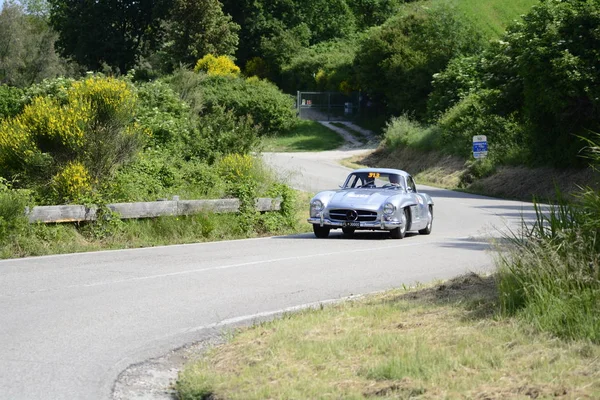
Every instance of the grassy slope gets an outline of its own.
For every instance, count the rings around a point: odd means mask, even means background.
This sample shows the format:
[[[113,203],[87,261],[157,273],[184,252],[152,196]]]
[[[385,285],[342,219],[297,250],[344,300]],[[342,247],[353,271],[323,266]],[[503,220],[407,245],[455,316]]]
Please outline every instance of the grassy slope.
[[[541,398],[594,398],[600,391],[600,346],[584,342],[561,342],[508,318],[496,318],[494,311],[498,300],[494,279],[470,274],[436,286],[417,290],[398,290],[317,310],[311,310],[242,330],[230,342],[211,351],[181,374],[177,386],[181,399],[263,399],[267,398],[304,399],[418,398],[423,399],[453,398],[510,399]]]
[[[315,121],[303,120],[297,123],[296,127],[285,133],[277,136],[267,138],[263,141],[264,146],[263,150],[271,152],[289,152],[312,151],[321,151],[332,150],[342,145],[344,141],[338,134]]]
[[[464,14],[490,38],[499,38],[505,30],[506,26],[523,14],[527,13],[530,8],[540,1],[536,0],[456,0],[455,4]],[[447,1],[445,0],[433,0],[436,1]]]

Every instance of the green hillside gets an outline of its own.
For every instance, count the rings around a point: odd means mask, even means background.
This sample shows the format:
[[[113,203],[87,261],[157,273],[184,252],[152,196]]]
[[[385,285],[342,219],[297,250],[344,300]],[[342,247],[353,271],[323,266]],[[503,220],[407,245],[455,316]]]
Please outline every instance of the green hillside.
[[[532,6],[539,2],[538,0],[456,0],[455,5],[465,13],[470,20],[491,38],[496,38],[501,36],[504,32],[507,26],[513,21],[529,11]],[[437,0],[441,2],[447,0]]]

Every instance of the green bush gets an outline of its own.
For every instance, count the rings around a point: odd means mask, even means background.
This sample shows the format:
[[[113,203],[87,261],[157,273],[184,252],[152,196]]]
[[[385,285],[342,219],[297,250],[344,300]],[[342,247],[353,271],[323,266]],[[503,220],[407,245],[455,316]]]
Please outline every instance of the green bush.
[[[449,153],[468,158],[472,151],[472,138],[476,135],[486,135],[489,148],[489,157],[501,162],[510,162],[525,158],[523,155],[519,156],[519,152],[523,147],[523,129],[514,115],[502,116],[493,112],[497,97],[501,95],[498,91],[490,90],[480,90],[469,95],[447,111],[438,121],[438,127],[440,131],[440,147]]]
[[[253,150],[259,142],[259,127],[255,125],[251,116],[237,116],[232,110],[228,111],[216,104],[210,112],[205,113],[196,119],[194,127],[187,131],[182,132],[181,140],[182,146],[178,153],[185,159],[199,159],[211,164],[224,155],[233,154],[246,154]]]
[[[190,118],[191,107],[185,101],[181,100],[178,94],[166,82],[158,81],[143,83],[137,86],[138,103],[137,114],[137,119],[142,126],[149,130],[151,135],[150,142],[155,146],[172,147],[174,143],[178,142],[182,133],[190,129],[192,125]]]
[[[25,213],[26,206],[28,206],[30,201],[28,192],[25,191],[12,189],[10,184],[4,179],[0,177],[0,244],[5,244],[15,237],[20,235],[27,228],[28,222]]]
[[[22,98],[24,94],[23,90],[18,88],[13,87],[2,84],[0,84],[0,120],[11,117],[15,116],[22,111]]]
[[[71,78],[59,77],[52,79],[46,79],[39,83],[30,86],[24,90],[23,104],[29,104],[34,98],[41,97],[49,97],[58,100],[60,104],[66,104],[68,101],[68,92],[75,80]]]
[[[443,115],[443,113],[463,99],[472,92],[482,88],[482,77],[481,56],[468,56],[466,57],[457,57],[451,60],[445,70],[433,75],[433,89],[428,98],[427,103],[427,113],[429,121],[434,121]]]
[[[399,147],[406,146],[415,148],[426,151],[439,149],[439,129],[435,126],[425,126],[419,122],[411,118],[406,114],[399,117],[395,117],[388,121],[384,130],[384,135],[383,142],[386,148],[392,150]]]
[[[295,111],[293,107],[293,98],[283,93],[273,84],[267,81],[254,78],[237,78],[218,76],[209,76],[200,84],[204,102],[209,112],[218,107],[233,111],[239,117],[251,116],[253,122],[261,126],[262,135],[276,134],[290,128],[295,118]]]

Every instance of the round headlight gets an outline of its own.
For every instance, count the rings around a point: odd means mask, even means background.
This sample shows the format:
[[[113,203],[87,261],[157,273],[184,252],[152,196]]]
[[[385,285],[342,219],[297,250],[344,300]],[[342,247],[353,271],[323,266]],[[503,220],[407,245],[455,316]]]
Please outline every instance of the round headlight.
[[[319,211],[323,210],[323,204],[321,200],[316,199],[311,202],[311,206],[314,210]]]
[[[389,215],[394,213],[396,211],[396,207],[391,203],[386,203],[384,206],[383,210],[384,214],[385,214]]]

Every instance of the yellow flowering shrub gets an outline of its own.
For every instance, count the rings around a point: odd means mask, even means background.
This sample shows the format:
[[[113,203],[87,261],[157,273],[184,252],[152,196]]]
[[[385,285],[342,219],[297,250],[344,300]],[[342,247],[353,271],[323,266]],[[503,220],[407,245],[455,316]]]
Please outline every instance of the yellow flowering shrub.
[[[69,105],[76,106],[90,107],[91,114],[101,121],[116,117],[128,119],[132,119],[136,105],[136,98],[130,86],[124,81],[109,77],[98,77],[94,76],[83,80],[74,82],[69,91],[68,96]]]
[[[10,173],[17,172],[23,168],[27,160],[31,158],[38,151],[31,137],[22,120],[16,118],[0,121],[0,169],[6,173]]]
[[[83,200],[92,192],[92,181],[86,167],[80,162],[75,161],[69,163],[57,174],[52,178],[51,185],[53,191],[58,201],[75,202]]]
[[[226,56],[222,56],[216,57],[210,54],[208,54],[197,61],[194,71],[197,72],[203,71],[209,75],[236,76],[240,74],[240,68],[236,66],[233,60]]]
[[[80,81],[75,81],[66,88],[66,95],[59,100],[52,96],[35,96],[17,117],[0,121],[0,168],[7,177],[18,176],[20,181],[51,182],[60,194],[60,198],[73,199],[75,195],[90,188],[92,184],[111,174],[117,166],[129,159],[138,149],[143,130],[134,120],[136,109],[136,94],[128,83],[114,78],[92,76]],[[67,162],[73,162],[56,176],[51,175]]]
[[[217,170],[223,179],[228,182],[238,182],[246,179],[252,177],[255,167],[254,159],[250,155],[230,154],[225,156],[218,161],[216,166]]]

